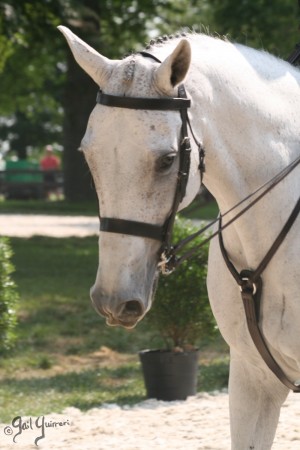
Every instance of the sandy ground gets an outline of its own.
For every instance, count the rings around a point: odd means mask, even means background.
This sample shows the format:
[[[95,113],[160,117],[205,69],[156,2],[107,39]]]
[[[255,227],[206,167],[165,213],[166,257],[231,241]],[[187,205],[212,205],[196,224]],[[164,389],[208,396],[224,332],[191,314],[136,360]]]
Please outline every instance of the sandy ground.
[[[34,444],[34,440],[42,435],[43,425],[45,432],[45,437],[37,442],[40,448],[50,450],[62,449],[67,450],[107,450],[111,449],[126,450],[178,449],[203,450],[230,450],[228,407],[228,393],[215,393],[213,394],[200,394],[185,401],[175,402],[167,402],[148,400],[134,406],[121,408],[117,405],[105,405],[99,408],[95,408],[83,413],[75,408],[68,408],[61,414],[51,414],[45,417],[33,418],[22,418],[23,429],[27,425],[30,429],[25,429],[17,436],[21,422],[16,423],[14,428],[9,425],[0,425],[0,449],[30,449],[37,448]],[[272,450],[300,450],[300,395],[291,394],[283,407],[279,425]],[[12,442],[14,436],[16,443]]]
[[[105,405],[90,410],[84,413],[75,408],[68,408],[61,414],[54,414],[38,417],[23,417],[12,423],[0,425],[0,450],[15,449],[36,449],[35,440],[45,434],[43,438],[36,441],[39,447],[46,450],[107,450],[111,449],[126,450],[176,449],[205,450],[230,450],[228,393],[220,393],[200,394],[183,402],[163,402],[150,399],[132,407],[121,407],[117,405]],[[58,237],[63,236],[86,236],[92,234],[97,234],[99,225],[98,218],[26,215],[0,215],[0,231],[1,235],[27,237],[36,234]],[[282,409],[273,450],[300,450],[300,395],[291,393]]]

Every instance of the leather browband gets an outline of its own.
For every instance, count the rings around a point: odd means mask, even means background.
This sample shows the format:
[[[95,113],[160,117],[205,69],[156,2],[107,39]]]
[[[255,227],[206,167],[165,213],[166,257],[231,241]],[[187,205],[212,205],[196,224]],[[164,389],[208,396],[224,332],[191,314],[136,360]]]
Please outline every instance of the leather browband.
[[[144,110],[178,110],[189,108],[191,104],[190,100],[186,98],[148,98],[126,97],[117,96],[106,94],[105,95],[102,91],[98,91],[96,101],[99,104],[106,106],[118,107],[123,108],[129,109]]]
[[[142,237],[154,239],[159,241],[163,241],[164,237],[164,226],[157,225],[135,221],[113,218],[107,218],[105,217],[100,219],[100,230],[115,233],[124,234]]]

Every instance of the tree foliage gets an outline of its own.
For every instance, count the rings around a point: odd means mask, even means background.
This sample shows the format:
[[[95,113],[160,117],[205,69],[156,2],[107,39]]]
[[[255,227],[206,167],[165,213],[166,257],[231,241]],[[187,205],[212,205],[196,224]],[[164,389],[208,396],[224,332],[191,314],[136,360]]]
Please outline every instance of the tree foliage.
[[[232,39],[259,48],[264,48],[285,58],[292,50],[298,39],[298,13],[296,0],[225,0],[221,2],[214,0],[100,0],[49,0],[41,2],[37,0],[0,0],[0,143],[8,140],[21,157],[26,157],[26,150],[30,145],[38,149],[49,143],[58,142],[64,145],[64,166],[68,199],[85,198],[91,194],[90,177],[81,175],[88,172],[81,155],[76,152],[85,129],[88,116],[94,105],[97,88],[74,62],[65,41],[55,27],[60,24],[66,25],[101,53],[111,58],[119,58],[131,51],[141,50],[150,39],[161,34],[169,34],[183,28],[199,31],[201,23],[220,34],[229,34]]]
[[[62,56],[56,38],[56,27],[59,23],[60,1],[52,0],[46,3],[26,0],[20,2],[13,0],[0,1],[0,20],[2,44],[8,57],[0,57],[0,75],[1,79],[0,102],[0,115],[7,119],[0,122],[0,140],[10,142],[12,149],[17,151],[21,158],[26,157],[26,146],[38,147],[47,143],[48,139],[58,138],[58,133],[61,129],[61,124],[63,113],[60,103],[61,91],[63,80],[62,74],[57,65]]]
[[[218,33],[226,35],[230,38],[246,45],[260,49],[264,49],[283,58],[287,58],[292,51],[296,43],[300,40],[298,28],[299,28],[299,9],[297,0],[224,0],[220,1],[217,0],[211,0],[211,5],[213,12],[213,21],[214,27]]]

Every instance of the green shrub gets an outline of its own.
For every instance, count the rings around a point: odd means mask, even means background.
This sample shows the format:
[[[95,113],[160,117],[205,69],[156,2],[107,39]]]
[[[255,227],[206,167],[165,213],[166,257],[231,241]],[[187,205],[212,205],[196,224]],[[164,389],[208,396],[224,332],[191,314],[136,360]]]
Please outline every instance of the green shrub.
[[[206,339],[214,334],[216,330],[216,324],[211,311],[208,299],[206,284],[208,252],[208,244],[205,244],[192,259],[185,261],[182,265],[178,267],[174,273],[168,276],[160,276],[158,287],[152,309],[148,315],[148,322],[150,326],[158,331],[168,348],[176,347],[187,348],[197,345],[199,340]],[[173,235],[173,242],[175,243],[194,233],[197,229],[190,222],[177,218],[175,224]],[[201,243],[207,236],[198,236],[187,248]]]
[[[4,237],[0,237],[0,354],[12,348],[15,338],[16,314],[15,308],[18,297],[16,287],[12,280],[11,275],[14,270],[11,260],[12,253],[8,239]]]

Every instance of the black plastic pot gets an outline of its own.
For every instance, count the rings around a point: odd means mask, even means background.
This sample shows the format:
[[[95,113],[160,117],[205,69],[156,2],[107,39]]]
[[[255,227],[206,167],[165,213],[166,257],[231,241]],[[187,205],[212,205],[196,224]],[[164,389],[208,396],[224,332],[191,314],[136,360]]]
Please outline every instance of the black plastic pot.
[[[138,353],[141,361],[147,394],[147,398],[153,398],[166,401],[179,400],[185,400],[188,396],[195,395],[197,391],[197,382],[198,360],[199,353],[198,350],[181,352],[176,352],[165,350],[145,350]]]

